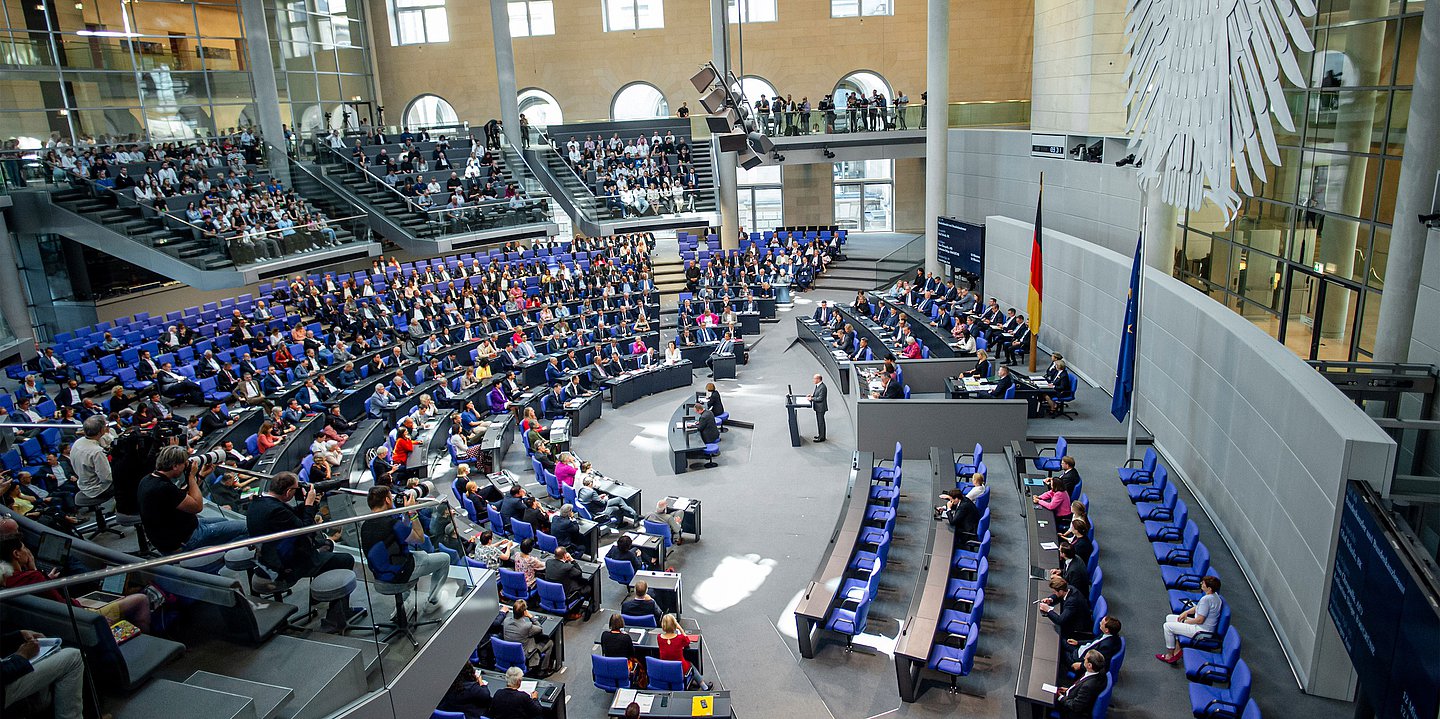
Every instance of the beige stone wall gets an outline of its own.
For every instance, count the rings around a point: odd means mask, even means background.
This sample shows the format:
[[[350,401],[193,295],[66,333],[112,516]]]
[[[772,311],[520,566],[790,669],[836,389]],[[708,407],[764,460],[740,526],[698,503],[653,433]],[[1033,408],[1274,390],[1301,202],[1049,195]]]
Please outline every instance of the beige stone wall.
[[[1128,56],[1124,53],[1124,0],[1036,0],[1034,10],[1033,96],[1031,125],[1035,130],[1090,134],[1121,134],[1126,122],[1123,75]]]
[[[556,36],[514,39],[518,88],[537,87],[558,98],[567,121],[608,118],[613,95],[629,82],[646,81],[662,89],[674,110],[683,99],[696,108],[696,93],[687,78],[711,56],[707,0],[670,0],[665,3],[665,29],[604,33],[600,0],[556,0]],[[872,70],[917,102],[924,87],[925,43],[925,0],[897,0],[894,17],[830,18],[830,0],[781,0],[778,22],[747,24],[730,32],[735,72],[764,77],[781,92],[808,97],[814,104],[844,76],[858,70]],[[380,91],[392,123],[415,96],[432,92],[450,101],[464,120],[481,121],[498,114],[488,0],[452,0],[449,5],[451,42],[424,46],[392,47],[385,0],[369,0]],[[968,0],[951,6],[951,101],[1021,99],[1030,97],[1033,0]]]
[[[923,232],[925,221],[925,160],[920,158],[895,159],[894,166],[894,198],[895,232]]]
[[[785,225],[827,225],[834,223],[834,195],[833,166],[829,164],[786,165],[783,170],[783,209]]]

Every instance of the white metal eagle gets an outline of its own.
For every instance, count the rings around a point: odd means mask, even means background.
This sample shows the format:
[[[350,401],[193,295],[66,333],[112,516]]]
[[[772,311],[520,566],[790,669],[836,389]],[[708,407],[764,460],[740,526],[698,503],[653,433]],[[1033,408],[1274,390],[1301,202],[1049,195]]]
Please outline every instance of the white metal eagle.
[[[1293,49],[1310,52],[1313,48],[1302,19],[1317,12],[1313,0],[1128,0],[1126,27],[1129,62],[1126,70],[1129,146],[1136,157],[1142,186],[1157,187],[1164,202],[1179,208],[1198,209],[1207,197],[1223,210],[1228,223],[1240,209],[1240,196],[1233,186],[1230,169],[1244,194],[1253,195],[1252,175],[1266,182],[1264,159],[1280,164],[1271,117],[1289,131],[1296,129],[1282,90],[1281,71],[1297,88],[1307,85]]]

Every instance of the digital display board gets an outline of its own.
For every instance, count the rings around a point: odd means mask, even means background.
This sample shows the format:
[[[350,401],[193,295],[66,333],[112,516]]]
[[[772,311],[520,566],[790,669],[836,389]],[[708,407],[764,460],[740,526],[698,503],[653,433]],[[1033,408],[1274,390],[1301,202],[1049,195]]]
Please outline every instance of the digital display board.
[[[984,277],[984,226],[942,216],[937,218],[937,257],[939,261],[948,265],[955,270],[976,277]]]
[[[1433,641],[1440,636],[1440,612],[1413,568],[1387,535],[1379,508],[1358,484],[1352,482],[1346,493],[1328,610],[1360,678],[1361,692],[1379,717],[1406,719],[1433,719],[1440,710],[1440,654]]]

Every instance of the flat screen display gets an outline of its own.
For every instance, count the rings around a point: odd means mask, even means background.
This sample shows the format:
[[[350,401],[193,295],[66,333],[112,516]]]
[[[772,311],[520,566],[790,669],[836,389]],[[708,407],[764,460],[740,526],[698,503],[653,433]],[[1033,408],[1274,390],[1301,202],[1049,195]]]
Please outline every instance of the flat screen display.
[[[984,226],[947,217],[938,217],[937,222],[937,256],[940,262],[947,264],[954,270],[978,278],[984,275]]]

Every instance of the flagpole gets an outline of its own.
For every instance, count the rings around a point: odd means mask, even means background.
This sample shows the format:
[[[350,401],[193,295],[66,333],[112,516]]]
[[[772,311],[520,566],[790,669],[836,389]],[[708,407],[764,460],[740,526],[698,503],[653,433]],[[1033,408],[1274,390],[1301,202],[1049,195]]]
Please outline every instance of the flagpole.
[[[1142,185],[1142,194],[1140,206],[1140,238],[1136,261],[1139,278],[1136,289],[1133,337],[1133,363],[1136,368],[1131,374],[1131,400],[1127,420],[1126,458],[1131,459],[1136,458],[1136,406],[1134,399],[1138,375],[1139,352],[1140,344],[1141,311],[1143,304],[1146,247],[1145,246],[1148,226],[1148,188]]]
[[[1036,322],[1034,328],[1029,337],[1028,356],[1028,374],[1034,375],[1037,368],[1037,358],[1036,358],[1038,339],[1038,333],[1040,329],[1040,323]],[[1039,176],[1039,196],[1036,203],[1043,203],[1044,172],[1042,171]],[[1042,233],[1043,229],[1038,225],[1035,229],[1035,233]],[[1043,279],[1043,263],[1040,269]],[[1043,306],[1043,297],[1042,297],[1040,306]],[[1043,242],[1043,236],[1039,239]]]

